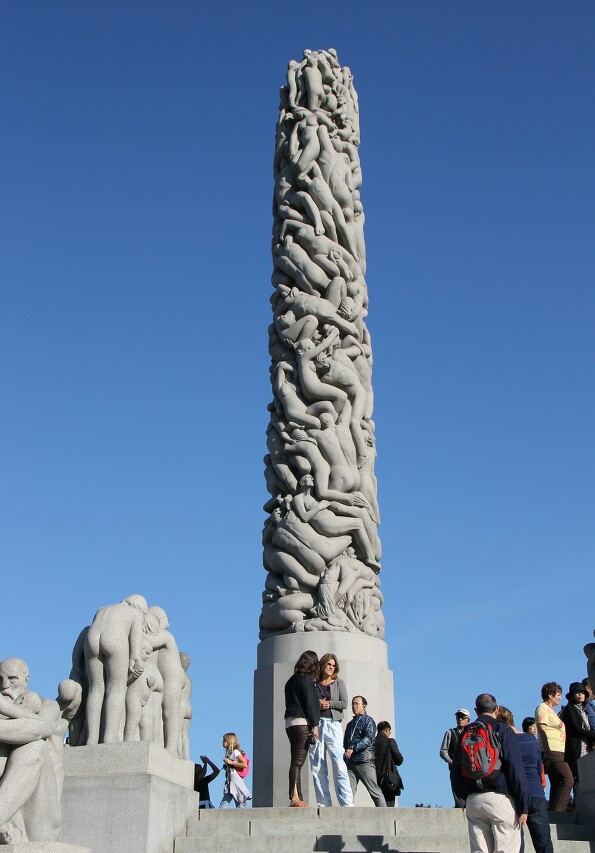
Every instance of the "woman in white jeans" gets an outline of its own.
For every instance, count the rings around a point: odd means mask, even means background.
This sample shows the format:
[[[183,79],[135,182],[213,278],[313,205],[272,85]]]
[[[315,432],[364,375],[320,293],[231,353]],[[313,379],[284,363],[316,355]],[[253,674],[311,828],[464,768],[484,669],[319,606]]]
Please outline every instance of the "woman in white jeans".
[[[328,762],[332,764],[336,795],[340,806],[353,807],[353,798],[346,766],[343,757],[343,731],[341,722],[344,710],[348,703],[347,691],[343,681],[338,677],[339,665],[335,656],[327,652],[320,660],[319,678],[316,684],[316,689],[320,704],[319,739],[309,748],[309,754],[317,805],[321,807],[332,807],[328,776]]]

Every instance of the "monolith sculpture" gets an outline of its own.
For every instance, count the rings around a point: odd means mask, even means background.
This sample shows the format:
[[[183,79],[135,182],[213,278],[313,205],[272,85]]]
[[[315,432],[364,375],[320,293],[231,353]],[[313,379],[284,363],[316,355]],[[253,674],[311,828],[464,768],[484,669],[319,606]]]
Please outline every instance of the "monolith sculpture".
[[[302,650],[336,654],[350,695],[366,694],[370,715],[395,721],[391,674],[388,670],[380,586],[381,554],[375,461],[371,340],[366,324],[368,297],[361,188],[359,104],[349,67],[341,67],[334,50],[305,51],[302,60],[289,62],[286,83],[282,88],[274,157],[272,321],[269,327],[270,376],[272,388],[264,474],[270,497],[264,507],[267,514],[263,532],[264,586],[255,688],[254,741],[254,806],[283,805],[287,803],[288,746],[284,731],[284,684]]]

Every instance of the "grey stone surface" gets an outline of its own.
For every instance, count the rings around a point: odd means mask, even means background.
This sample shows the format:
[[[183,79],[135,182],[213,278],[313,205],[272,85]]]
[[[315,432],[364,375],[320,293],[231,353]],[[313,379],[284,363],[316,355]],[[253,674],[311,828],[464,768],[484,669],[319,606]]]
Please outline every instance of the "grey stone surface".
[[[190,661],[187,655],[179,652],[175,639],[169,631],[168,616],[162,608],[148,605],[144,596],[131,595],[118,604],[108,605],[99,609],[90,625],[81,632],[74,646],[71,679],[80,684],[83,698],[79,712],[72,720],[69,727],[71,746],[147,741],[163,745],[173,756],[184,758],[189,756],[188,728],[192,713],[190,702],[191,680],[187,672]]]
[[[325,809],[253,808],[240,815],[229,811],[200,811],[198,818],[189,822],[186,838],[176,838],[175,853],[234,853],[240,848],[248,853],[276,853],[280,850],[296,853],[311,851],[326,851],[330,853],[370,853],[377,851],[388,853],[468,853],[469,847],[466,819],[463,810],[411,808],[390,811],[363,809]],[[575,816],[569,814],[552,824],[552,835],[557,853],[590,853],[595,837],[595,826],[577,826]],[[528,853],[534,853],[530,838],[526,832],[524,845]]]
[[[280,633],[330,631],[360,633],[382,640],[385,630],[379,581],[381,550],[377,529],[380,521],[374,468],[376,453],[374,437],[371,340],[365,321],[368,312],[363,208],[359,192],[362,180],[359,156],[359,108],[350,68],[340,66],[335,50],[304,51],[303,60],[289,62],[286,85],[282,88],[274,161],[273,288],[273,321],[269,329],[272,392],[264,474],[271,497],[265,506],[268,516],[263,531],[263,565],[267,572],[260,623],[261,640]]]
[[[161,746],[147,742],[130,742],[66,749],[63,806],[63,826],[60,840],[89,847],[95,853],[171,853],[174,837],[184,834],[187,821],[197,813],[198,803],[193,787],[194,765],[173,756]]]
[[[592,751],[585,756],[579,759],[578,764],[579,781],[580,787],[576,805],[577,819],[584,824],[589,824],[595,827],[595,751]]]
[[[340,663],[340,676],[344,681],[350,697],[362,693],[368,701],[368,712],[377,722],[384,718],[395,725],[393,677],[388,667],[387,647],[384,641],[356,633],[313,632],[305,633],[281,634],[263,641],[258,645],[254,687],[253,780],[253,803],[255,807],[286,806],[288,798],[289,745],[284,726],[284,685],[293,671],[295,662],[303,651],[310,648],[320,656],[328,651],[334,654]],[[315,801],[308,761],[302,771],[302,787],[305,800],[315,805]],[[372,801],[361,784],[357,791],[356,805],[373,806]],[[352,716],[348,709],[345,713],[344,726]],[[334,791],[331,783],[331,788],[334,803]],[[398,726],[395,735],[398,741]]]
[[[81,694],[71,682],[65,681],[60,684],[58,701],[48,700],[28,690],[29,672],[27,664],[20,659],[10,658],[0,662],[0,786],[0,844],[17,843],[31,841],[55,841],[60,833],[61,819],[60,797],[62,788],[63,737],[69,715],[76,712]]]
[[[40,842],[30,842],[15,844],[10,844],[3,847],[3,851],[7,853],[91,853],[89,848],[52,841],[44,841]]]

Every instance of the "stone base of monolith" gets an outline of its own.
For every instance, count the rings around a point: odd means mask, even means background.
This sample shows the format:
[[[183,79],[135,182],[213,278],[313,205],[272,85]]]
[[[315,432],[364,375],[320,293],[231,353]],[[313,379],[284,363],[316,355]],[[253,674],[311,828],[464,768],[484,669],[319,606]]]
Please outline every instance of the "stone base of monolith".
[[[90,848],[71,845],[53,841],[40,841],[38,842],[25,842],[5,845],[2,848],[3,853],[91,853]]]
[[[253,771],[253,806],[258,807],[284,806],[288,804],[288,774],[290,759],[289,743],[284,728],[284,686],[302,652],[311,649],[320,657],[328,651],[336,656],[340,666],[340,676],[345,683],[349,697],[360,694],[368,700],[368,712],[376,722],[387,719],[395,729],[393,675],[388,668],[387,646],[384,641],[361,634],[317,631],[279,635],[260,642],[257,649],[257,665],[254,682]],[[302,772],[302,791],[305,801],[316,806],[309,767],[306,763]],[[374,806],[367,792],[360,783],[356,800],[358,806]],[[345,711],[344,726],[352,717],[350,706]],[[331,781],[331,792],[335,804],[334,789]]]
[[[63,812],[62,841],[91,848],[96,853],[171,853],[175,837],[184,835],[187,820],[196,814],[199,799],[193,789],[194,767],[193,762],[176,759],[160,746],[147,742],[128,742],[65,749],[64,765],[65,775],[62,803]]]
[[[595,826],[595,751],[593,751],[578,760],[578,770],[580,787],[575,806],[578,821],[582,824],[591,825]]]

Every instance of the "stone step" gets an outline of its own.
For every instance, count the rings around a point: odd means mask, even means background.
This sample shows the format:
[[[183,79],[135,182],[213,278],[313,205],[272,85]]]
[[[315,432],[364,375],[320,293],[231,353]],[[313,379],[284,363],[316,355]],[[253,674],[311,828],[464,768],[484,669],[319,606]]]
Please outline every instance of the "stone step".
[[[255,808],[231,810],[201,810],[196,818],[187,823],[187,837],[175,839],[175,853],[236,853],[240,837],[243,853],[278,853],[282,837],[283,853],[393,853],[469,853],[467,823],[461,809],[326,809]],[[577,825],[573,815],[555,816],[551,827],[557,853],[592,853],[595,836],[595,827]],[[534,853],[528,832],[524,835],[526,853]]]
[[[388,836],[361,833],[314,836],[290,833],[282,837],[277,835],[246,836],[242,841],[242,853],[277,853],[281,850],[285,853],[469,853],[469,846],[467,838],[446,838],[442,836],[412,836],[408,837]],[[237,853],[237,838],[230,837],[228,841],[223,836],[211,837],[200,837],[176,839],[174,853]],[[556,853],[591,853],[592,847],[591,841],[556,841],[555,846]],[[533,853],[533,847],[527,838],[524,846],[527,853]]]

